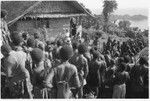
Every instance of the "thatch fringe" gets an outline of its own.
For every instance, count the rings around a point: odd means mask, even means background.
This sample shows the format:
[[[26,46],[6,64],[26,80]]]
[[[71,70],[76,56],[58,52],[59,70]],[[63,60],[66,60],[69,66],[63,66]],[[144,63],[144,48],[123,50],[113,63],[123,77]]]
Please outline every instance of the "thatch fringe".
[[[86,14],[34,14],[32,15],[27,15],[23,17],[25,18],[29,17],[32,18],[62,18],[69,17],[82,16],[86,16]]]

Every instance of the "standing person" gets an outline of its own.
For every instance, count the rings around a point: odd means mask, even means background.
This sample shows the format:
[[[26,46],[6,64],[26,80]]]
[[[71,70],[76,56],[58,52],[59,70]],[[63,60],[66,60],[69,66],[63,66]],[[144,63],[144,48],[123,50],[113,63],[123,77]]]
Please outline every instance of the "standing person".
[[[100,70],[101,66],[101,62],[99,60],[100,55],[98,51],[94,51],[93,54],[93,58],[91,62],[89,64],[89,73],[87,79],[87,84],[90,88],[92,92],[93,90],[95,98],[97,98],[97,97],[99,93],[99,87],[101,84]]]
[[[23,46],[23,39],[21,35],[18,34],[20,33],[14,32],[12,35],[13,49],[13,50],[18,51],[23,51],[22,44]]]
[[[23,42],[23,47],[25,50],[27,45],[27,41],[29,37],[29,36],[27,32],[23,32],[22,34]]]
[[[139,65],[135,65],[131,70],[131,74],[130,72],[131,78],[131,86],[132,90],[131,88],[132,93],[132,97],[135,98],[144,98],[145,95],[147,95],[149,94],[147,94],[143,91],[146,90],[145,91],[148,90],[148,67],[147,65],[148,63],[144,57],[141,57],[139,61]],[[143,95],[144,93],[146,94],[144,95]],[[145,87],[146,89],[144,89]]]
[[[113,94],[112,97],[115,98],[125,98],[126,92],[126,83],[127,79],[129,79],[130,78],[128,73],[125,71],[126,67],[126,64],[125,63],[121,63],[118,68],[115,75],[114,80]]]
[[[37,48],[41,47],[39,46],[45,47],[44,43],[41,41],[40,40],[40,34],[38,33],[34,33],[35,43],[35,47]]]
[[[32,69],[33,64],[32,66],[33,60],[32,62],[31,54],[30,54],[35,46],[35,42],[34,38],[29,38],[27,41],[27,49],[25,50],[27,57],[26,64],[26,68],[29,72],[30,73],[30,77],[32,77],[33,73],[33,67]],[[31,80],[32,80],[32,79],[31,78]]]
[[[27,42],[27,41],[29,37],[29,36],[27,32],[23,32],[22,35],[23,41],[24,39],[24,43],[26,46]]]
[[[70,30],[71,28],[70,32],[71,30],[70,34],[71,32],[70,36],[71,38],[76,36],[76,29],[77,31],[76,25],[77,27],[76,19],[75,18],[71,18],[70,23],[71,27]]]
[[[88,52],[88,48],[87,51],[83,54],[86,59],[87,59],[88,63],[89,64],[91,60],[91,56],[89,50]]]
[[[72,47],[72,45],[71,38],[69,37],[65,37],[64,42],[66,43],[63,45],[68,45],[68,46]]]
[[[77,42],[73,42],[72,45],[73,51],[75,56],[76,55],[78,54],[78,49],[79,43]]]
[[[110,62],[110,66],[106,69],[105,76],[104,84],[105,86],[105,91],[103,92],[105,92],[104,96],[107,98],[112,98],[113,90],[113,83],[114,75],[117,69],[115,65],[115,63],[113,59],[111,59]]]
[[[81,86],[80,85],[78,74],[76,67],[68,62],[68,61],[71,57],[73,55],[73,51],[71,47],[67,46],[63,46],[60,50],[60,58],[62,59],[62,63],[56,67],[52,70],[51,71],[47,77],[46,81],[46,85],[48,88],[52,88],[53,86],[54,90],[55,88],[57,93],[55,97],[58,98],[70,98],[71,94],[71,88],[73,88],[77,89]],[[73,95],[77,95],[76,94],[78,90],[76,90],[76,93]]]
[[[52,52],[54,48],[54,46],[53,42],[49,41],[47,41],[47,45],[45,50],[46,50],[47,53],[48,51],[48,57],[51,62],[53,61],[53,56]]]
[[[57,42],[57,46],[55,47],[54,48],[52,52],[53,56],[53,66],[55,67],[60,64],[61,60],[60,62],[59,52],[62,47],[63,42],[61,41],[63,40],[58,40]]]
[[[1,10],[1,20],[0,18],[1,22],[1,27],[2,39],[1,39],[3,44],[10,44],[11,42],[10,33],[6,22],[5,19],[7,15],[7,11],[5,10]]]
[[[12,49],[6,44],[1,47],[2,51],[2,55],[3,54],[5,58],[4,63],[4,67],[6,71],[7,82],[6,83],[6,87],[8,87],[9,92],[6,93],[8,93],[8,97],[6,98],[32,98],[32,92],[31,94],[32,88],[32,86],[30,80],[30,76],[28,71],[25,67],[26,55],[23,51],[12,51]]]
[[[80,89],[78,95],[79,98],[82,98],[83,96],[83,86],[84,86],[86,82],[86,78],[88,74],[89,70],[88,67],[88,63],[87,59],[82,55],[87,51],[87,47],[83,44],[80,44],[78,47],[78,55],[75,57],[74,58],[72,62],[71,60],[71,64],[73,64],[77,67],[80,83],[81,84]]]
[[[32,65],[33,70],[32,83],[34,87],[33,88],[34,98],[48,98],[48,94],[47,90],[44,86],[44,80],[46,76],[46,74],[48,74],[46,70],[45,72],[44,61],[44,55],[42,50],[38,48],[34,48],[31,53],[31,57],[33,62],[33,67]]]

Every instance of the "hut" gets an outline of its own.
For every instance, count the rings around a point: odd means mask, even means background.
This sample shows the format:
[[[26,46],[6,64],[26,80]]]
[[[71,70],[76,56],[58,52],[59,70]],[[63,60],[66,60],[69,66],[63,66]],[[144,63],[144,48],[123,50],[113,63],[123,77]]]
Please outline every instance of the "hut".
[[[87,15],[94,16],[88,12],[83,6],[76,1],[2,1],[1,5],[2,9],[6,9],[8,12],[8,16],[6,20],[8,24],[10,31],[27,31],[27,32],[32,34],[33,33],[36,31],[41,32],[46,31],[47,38],[48,37],[55,37],[60,34],[64,33],[64,30],[70,30],[70,25],[71,27],[70,21],[72,17],[76,18],[81,22],[80,20],[82,16],[86,16]]]

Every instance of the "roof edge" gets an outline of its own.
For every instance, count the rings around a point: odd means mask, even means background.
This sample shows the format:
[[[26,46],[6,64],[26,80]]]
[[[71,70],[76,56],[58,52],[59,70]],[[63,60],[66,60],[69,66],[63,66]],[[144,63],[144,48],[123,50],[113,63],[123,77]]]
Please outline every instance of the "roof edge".
[[[77,4],[82,8],[83,8],[84,11],[89,15],[94,18],[96,18],[93,14],[89,13],[84,6],[83,6],[77,1],[74,1],[78,3]]]
[[[13,20],[8,22],[8,24],[7,22],[8,26],[10,26],[18,20],[23,16],[33,9],[33,8],[38,5],[43,1],[38,1],[26,10],[24,11],[22,15],[19,16]]]

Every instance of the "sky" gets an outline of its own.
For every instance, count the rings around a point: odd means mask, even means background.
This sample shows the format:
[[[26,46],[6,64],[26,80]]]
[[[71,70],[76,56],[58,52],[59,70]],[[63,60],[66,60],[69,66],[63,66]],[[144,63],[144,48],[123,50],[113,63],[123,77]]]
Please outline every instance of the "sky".
[[[138,12],[140,13],[141,13],[144,12],[145,8],[146,9],[147,9],[147,11],[145,11],[145,12],[149,13],[148,12],[148,8],[150,7],[150,0],[116,0],[118,4],[118,8],[117,12],[123,12],[121,11],[126,10],[127,13],[129,9],[131,10],[132,9],[136,10],[137,8],[137,11],[135,13],[137,12],[139,11],[138,10],[140,11]],[[100,14],[101,13],[103,6],[102,8],[103,4],[103,0],[76,0],[82,3],[94,13],[95,12],[97,11],[94,11],[99,9]],[[141,10],[139,10],[140,9],[142,9],[143,11],[141,12]],[[134,12],[132,11],[133,14]]]

